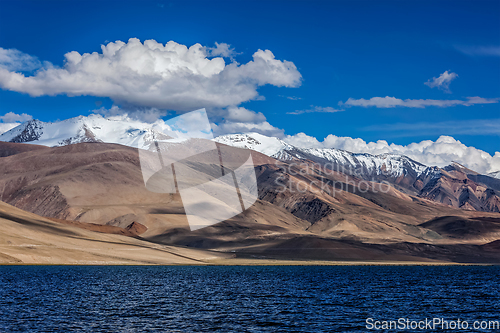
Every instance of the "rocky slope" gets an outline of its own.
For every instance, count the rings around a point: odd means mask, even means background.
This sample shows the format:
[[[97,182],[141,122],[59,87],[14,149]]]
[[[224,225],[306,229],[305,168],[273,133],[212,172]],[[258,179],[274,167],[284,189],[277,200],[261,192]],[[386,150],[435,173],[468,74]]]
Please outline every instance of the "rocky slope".
[[[454,163],[444,168],[428,167],[405,156],[386,154],[381,155],[357,154],[337,149],[325,149],[297,148],[275,138],[270,138],[254,133],[229,135],[216,138],[216,141],[238,147],[252,149],[284,161],[290,161],[294,164],[314,163],[331,170],[367,181],[390,184],[400,191],[404,193],[435,201],[442,204],[462,209],[491,212],[500,212],[500,182],[495,178],[485,175],[481,175],[458,164]]]
[[[500,212],[500,190],[498,174],[480,175],[463,167],[453,164],[446,168],[426,166],[405,156],[389,154],[378,155],[358,154],[336,149],[299,148],[273,137],[267,137],[256,133],[227,135],[218,137],[214,141],[230,146],[250,149],[279,160],[297,163],[312,162],[335,171],[370,182],[389,183],[401,192],[417,196],[462,209],[493,212]],[[156,139],[162,139],[170,129],[162,120],[152,124],[148,124],[122,116],[109,118],[104,118],[98,114],[86,117],[82,116],[54,123],[46,123],[35,120],[24,123],[0,136],[0,141],[36,143],[47,146],[63,146],[76,143],[91,142],[116,143],[137,148],[141,143]],[[4,154],[10,154],[4,150]]]
[[[0,264],[82,264],[93,265],[100,264],[104,265],[117,264],[196,264],[205,263],[211,260],[229,258],[227,254],[155,244],[144,240],[122,235],[91,231],[70,225],[61,224],[0,202]]]
[[[422,244],[435,247],[457,244],[479,246],[499,239],[495,227],[490,225],[457,241],[450,233],[426,227],[425,222],[447,215],[453,219],[498,218],[498,214],[462,210],[438,204],[430,200],[402,192],[394,186],[383,185],[329,169],[311,161],[280,161],[256,152],[252,153],[256,165],[259,199],[249,210],[224,222],[193,232],[189,230],[180,197],[176,194],[152,193],[145,188],[139,163],[138,150],[125,146],[100,143],[81,143],[62,147],[35,149],[0,158],[0,199],[21,209],[47,217],[66,220],[70,226],[88,223],[118,228],[139,235],[142,239],[175,246],[179,245],[234,253],[244,256],[292,257],[300,252],[303,259],[319,259],[329,252],[333,258],[355,259],[386,258],[384,251],[400,253],[392,259],[411,260],[425,252]],[[419,244],[415,250],[401,250],[402,244]],[[342,251],[335,255],[333,249],[343,245],[355,252]],[[373,246],[377,246],[377,256],[369,256]],[[286,254],[283,249],[292,246]],[[399,244],[395,249],[391,244]],[[311,246],[319,247],[311,251]]]

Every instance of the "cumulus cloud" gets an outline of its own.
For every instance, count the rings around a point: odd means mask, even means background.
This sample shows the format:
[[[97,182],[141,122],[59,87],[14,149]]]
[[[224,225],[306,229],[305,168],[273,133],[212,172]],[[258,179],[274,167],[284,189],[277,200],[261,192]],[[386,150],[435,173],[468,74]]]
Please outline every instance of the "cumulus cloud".
[[[215,50],[207,51],[206,47],[196,44],[190,47],[171,41],[165,44],[159,43],[154,40],[147,40],[143,43],[138,39],[132,38],[126,43],[120,41],[112,42],[101,46],[101,53],[87,53],[81,54],[75,51],[65,54],[65,62],[62,67],[44,66],[32,75],[15,72],[12,66],[0,66],[0,85],[2,89],[24,93],[34,96],[65,94],[69,96],[79,96],[86,95],[111,98],[116,104],[180,111],[190,111],[205,107],[226,107],[259,98],[258,87],[269,84],[280,87],[300,87],[302,77],[294,64],[289,61],[276,59],[271,50],[258,50],[253,55],[253,60],[241,65],[235,62],[226,64],[222,57],[209,57],[215,54],[230,55],[230,48],[225,44],[216,44]],[[28,55],[20,53],[14,59],[19,60]]]
[[[280,138],[284,136],[284,130],[273,126],[269,122],[265,121],[258,123],[250,123],[236,122],[226,121],[218,124],[212,123],[212,128],[215,136],[226,135],[224,134],[245,133],[256,132],[267,136],[271,136]]]
[[[330,107],[326,107],[314,106],[312,104],[310,109],[301,110],[297,110],[289,112],[286,113],[288,114],[297,115],[307,113],[332,113],[344,111],[343,109],[337,109]]]
[[[268,136],[284,137],[284,130],[276,127],[270,124],[262,113],[247,109],[242,107],[231,106],[223,109],[214,109],[208,110],[208,116],[211,121],[213,130],[216,136],[228,134],[255,132]]]
[[[242,53],[237,53],[234,48],[231,48],[230,44],[224,43],[219,43],[215,42],[216,47],[207,47],[205,48],[207,52],[208,55],[214,57],[220,56],[224,57],[229,58],[233,61],[235,56]]]
[[[3,123],[22,122],[28,121],[33,119],[31,115],[25,114],[27,113],[18,114],[11,112],[9,112],[2,116],[0,116],[0,121],[5,122]]]
[[[16,49],[6,49],[0,48],[0,68],[4,68],[8,71],[16,72],[21,71],[32,71],[41,67],[42,67],[42,63],[37,58],[24,53]]]
[[[499,98],[466,97],[468,98],[465,100],[444,100],[422,99],[406,99],[404,100],[393,97],[385,96],[387,97],[374,97],[368,100],[363,98],[357,99],[350,98],[344,103],[339,101],[339,105],[350,107],[351,106],[385,108],[404,107],[415,108],[423,108],[431,106],[442,107],[450,107],[462,105],[463,106],[470,106],[478,104],[490,104],[499,102]]]
[[[325,148],[324,144],[316,139],[316,138],[305,134],[305,133],[301,133],[303,132],[293,135],[287,135],[287,136],[283,138],[286,142],[296,147],[303,148]]]
[[[114,105],[112,107],[108,109],[104,107],[98,108],[100,109],[95,109],[91,111],[92,113],[99,114],[105,117],[113,117],[113,116],[125,114],[123,110],[121,110],[118,106]]]
[[[367,142],[359,138],[341,137],[333,135],[329,135],[321,142],[315,138],[302,133],[284,137],[285,141],[291,144],[299,147],[332,148],[341,149],[356,153],[369,153],[375,155],[387,153],[405,155],[419,162],[429,166],[438,166],[442,167],[448,165],[454,161],[459,163],[471,169],[484,174],[500,170],[500,152],[496,152],[493,156],[486,152],[474,147],[467,146],[450,136],[442,136],[436,141],[427,140],[407,145],[402,145],[390,144],[384,140],[380,140],[376,142]]]
[[[133,119],[143,121],[149,123],[153,123],[158,120],[158,119],[167,115],[166,111],[153,108],[126,108],[124,109],[114,105],[108,109],[104,107],[97,109],[91,111],[92,113],[99,114],[105,117],[112,117],[122,115],[124,115]]]
[[[261,112],[257,112],[249,110],[243,107],[238,107],[232,106],[225,109],[225,113],[224,120],[231,121],[247,123],[260,123],[265,122],[266,118]]]
[[[453,80],[459,76],[455,73],[446,71],[443,73],[438,77],[434,77],[426,82],[424,84],[430,87],[431,88],[437,88],[447,93],[451,93],[449,86],[452,80]]]

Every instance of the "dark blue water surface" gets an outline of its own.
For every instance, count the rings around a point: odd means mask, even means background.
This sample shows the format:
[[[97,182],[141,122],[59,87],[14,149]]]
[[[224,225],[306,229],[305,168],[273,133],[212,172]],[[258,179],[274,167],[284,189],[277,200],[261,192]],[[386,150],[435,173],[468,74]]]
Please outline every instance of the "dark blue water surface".
[[[51,332],[55,331],[116,332],[160,331],[167,332],[366,332],[366,319],[370,317],[379,320],[396,320],[401,317],[416,320],[438,317],[453,320],[500,320],[500,267],[456,266],[433,267],[415,266],[213,266],[206,267],[178,266],[145,267],[140,266],[1,266],[0,271],[0,332]]]

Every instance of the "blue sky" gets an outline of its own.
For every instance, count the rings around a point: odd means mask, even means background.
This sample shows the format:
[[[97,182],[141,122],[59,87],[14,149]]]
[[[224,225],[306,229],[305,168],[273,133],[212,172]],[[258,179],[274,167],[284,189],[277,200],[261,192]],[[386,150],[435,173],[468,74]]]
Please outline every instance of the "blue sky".
[[[230,1],[224,2],[194,1],[104,1],[100,2],[84,1],[1,1],[0,6],[0,48],[15,49],[57,66],[64,66],[64,54],[73,51],[82,53],[101,52],[101,45],[120,40],[126,42],[133,37],[142,40],[152,39],[164,44],[171,40],[189,47],[196,43],[213,48],[216,42],[229,44],[237,54],[233,56],[239,64],[247,64],[257,50],[271,50],[277,60],[292,62],[301,76],[300,86],[290,87],[267,84],[257,87],[260,99],[240,102],[234,106],[262,113],[270,124],[290,135],[303,132],[320,140],[330,134],[374,141],[381,139],[403,145],[428,139],[435,140],[442,135],[450,135],[469,146],[473,146],[493,154],[499,150],[500,126],[500,86],[500,1],[392,1],[388,2],[376,1]],[[69,97],[65,95],[32,97],[22,92],[4,90],[0,91],[0,116],[9,112],[29,114],[40,120],[48,121],[73,117],[97,108],[124,104],[109,97],[83,96]],[[388,96],[403,100],[462,100],[462,105],[442,107],[430,106],[419,108],[403,106],[389,107],[377,106],[338,105],[350,99],[356,100]],[[449,92],[444,86],[432,88],[424,83],[446,72],[458,75],[449,82]],[[469,97],[479,97],[489,102],[466,105]],[[303,112],[342,110],[337,112]]]

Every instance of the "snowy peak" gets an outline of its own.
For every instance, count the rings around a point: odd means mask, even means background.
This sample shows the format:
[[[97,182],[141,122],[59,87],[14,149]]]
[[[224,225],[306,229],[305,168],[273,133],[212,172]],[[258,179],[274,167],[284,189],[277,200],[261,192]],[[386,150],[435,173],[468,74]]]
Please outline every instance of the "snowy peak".
[[[0,135],[0,141],[24,143],[31,143],[48,146],[52,147],[84,142],[102,142],[122,144],[129,146],[138,147],[140,142],[147,142],[151,140],[160,140],[168,137],[162,132],[169,127],[162,122],[158,122],[151,124],[131,119],[125,116],[106,118],[95,114],[87,117],[81,116],[58,122],[43,122],[36,120],[29,121],[18,126]]]
[[[268,156],[273,157],[278,159],[289,160],[293,158],[287,151],[292,151],[294,147],[275,137],[269,137],[256,133],[249,133],[247,134],[233,134],[220,136],[214,139],[217,142],[239,148],[251,149],[262,153]]]
[[[154,123],[147,123],[124,116],[105,118],[100,115],[94,114],[87,116],[81,116],[57,122],[45,122],[34,120],[24,123],[0,135],[0,141],[24,143],[31,143],[48,146],[60,146],[84,142],[98,142],[115,143],[135,147],[143,148],[144,144],[157,140],[166,140],[170,138],[166,133],[170,133],[171,129],[166,123],[160,120]],[[324,164],[328,163],[333,168],[341,172],[372,177],[377,176],[394,178],[410,176],[414,178],[422,177],[433,177],[438,171],[427,167],[405,156],[392,154],[373,155],[364,153],[355,153],[333,148],[300,148],[289,144],[275,137],[269,137],[256,133],[220,135],[214,141],[236,147],[255,150],[271,157],[283,160],[308,160]],[[444,169],[463,171],[468,169],[458,163],[454,163]],[[489,175],[500,179],[500,171]]]
[[[500,171],[496,171],[496,172],[489,173],[487,176],[494,178],[500,179]]]
[[[500,190],[500,171],[492,173],[487,176],[480,175],[455,162],[444,168],[426,166],[413,160],[407,156],[392,154],[373,155],[365,153],[352,153],[344,150],[332,148],[303,148],[297,147],[275,137],[268,137],[257,133],[221,135],[215,141],[227,145],[254,150],[274,158],[286,161],[317,163],[325,168],[371,182],[388,182],[395,188],[404,193],[415,195],[459,208],[500,212],[500,198],[498,194]],[[57,122],[43,122],[36,120],[26,122],[0,135],[0,140],[21,143],[31,143],[53,147],[85,142],[97,142],[114,143],[144,149],[154,141],[166,141],[176,136],[179,129],[160,120],[152,124],[143,122],[124,116],[105,118],[99,115],[91,115],[87,117],[82,116]]]
[[[94,114],[86,117],[81,116],[57,122],[43,122],[36,120],[26,122],[0,135],[0,141],[31,143],[53,147],[84,142],[98,142],[115,143],[135,147],[143,148],[144,144],[157,140],[165,140],[170,138],[165,133],[170,133],[170,127],[160,120],[151,124],[132,119],[126,116],[121,116],[105,118],[100,115]],[[283,160],[309,160],[323,164],[328,163],[336,170],[341,172],[366,176],[388,176],[394,178],[410,175],[417,177],[424,173],[427,167],[404,156],[391,154],[376,155],[353,153],[338,149],[299,148],[289,144],[275,137],[269,137],[256,133],[223,135],[215,138],[217,142],[240,148],[252,149],[271,157]]]
[[[346,173],[352,174],[375,175],[389,175],[392,177],[399,177],[412,173],[417,177],[424,173],[427,167],[405,156],[390,154],[383,154],[377,156],[365,153],[353,153],[343,150],[332,148],[299,148],[291,145],[277,138],[269,137],[255,133],[239,134],[221,136],[214,139],[218,142],[237,147],[255,150],[272,157],[283,160],[290,160],[295,159],[310,160],[324,164],[329,164],[330,168]]]
[[[356,172],[347,172],[352,174],[357,173],[376,175],[385,175],[395,177],[405,176],[410,173],[415,173],[416,177],[420,176],[428,167],[415,161],[405,156],[391,154],[373,155],[365,153],[352,153],[339,149],[331,148],[329,149],[298,149],[301,151],[313,156],[343,166]]]
[[[373,155],[365,153],[352,153],[344,150],[336,149],[298,148],[276,138],[271,138],[251,133],[253,134],[237,135],[220,137],[215,140],[223,143],[239,147],[252,149],[276,158],[283,156],[297,160],[301,160],[320,164],[328,169],[368,181],[387,182],[399,191],[458,208],[479,211],[500,212],[500,198],[498,192],[499,185],[492,179],[484,177],[458,163],[455,162],[443,168],[432,166],[428,167],[403,155],[389,154]],[[500,172],[488,175],[494,177],[498,177]]]
[[[31,120],[12,129],[4,134],[0,135],[0,141],[8,141],[18,143],[28,142],[35,141],[39,139],[43,133],[43,123],[37,120]],[[3,140],[4,137],[11,138],[8,140]]]

